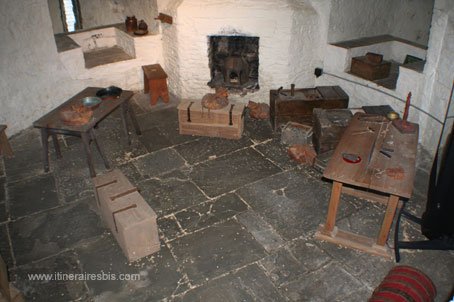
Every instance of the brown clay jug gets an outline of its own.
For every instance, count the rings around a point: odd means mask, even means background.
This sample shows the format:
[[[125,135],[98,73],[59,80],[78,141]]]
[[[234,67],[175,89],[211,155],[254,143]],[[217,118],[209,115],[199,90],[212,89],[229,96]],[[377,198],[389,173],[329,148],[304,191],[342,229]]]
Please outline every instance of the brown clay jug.
[[[135,32],[133,31],[137,30],[137,20],[135,16],[130,17],[128,16],[127,16],[125,21],[126,31],[129,32]]]

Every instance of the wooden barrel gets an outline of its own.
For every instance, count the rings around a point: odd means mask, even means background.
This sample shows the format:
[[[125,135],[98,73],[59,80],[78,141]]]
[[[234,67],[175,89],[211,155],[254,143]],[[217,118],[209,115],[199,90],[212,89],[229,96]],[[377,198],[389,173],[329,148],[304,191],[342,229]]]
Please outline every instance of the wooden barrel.
[[[434,301],[436,294],[436,290],[435,286],[428,276],[422,272],[410,266],[397,266],[392,269],[389,272],[380,284],[375,290],[372,296],[369,300],[369,302],[429,302]]]

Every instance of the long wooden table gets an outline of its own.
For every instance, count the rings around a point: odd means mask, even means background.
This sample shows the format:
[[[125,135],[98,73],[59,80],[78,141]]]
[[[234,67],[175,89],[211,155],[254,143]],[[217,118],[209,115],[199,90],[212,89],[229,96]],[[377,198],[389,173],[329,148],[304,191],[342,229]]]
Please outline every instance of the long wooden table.
[[[74,96],[33,123],[34,128],[40,128],[43,151],[42,157],[45,171],[49,171],[48,140],[49,136],[52,136],[57,158],[61,158],[61,152],[56,134],[60,134],[79,137],[81,137],[88,164],[91,178],[96,176],[90,146],[93,141],[104,162],[106,169],[110,168],[109,164],[102,151],[98,143],[93,129],[101,121],[118,108],[121,107],[121,117],[128,144],[131,143],[126,119],[128,112],[137,134],[140,136],[141,132],[135,116],[134,111],[129,109],[129,101],[134,92],[124,90],[118,98],[112,98],[103,100],[99,106],[93,110],[93,115],[87,123],[80,125],[73,125],[65,123],[61,118],[60,111],[65,108],[69,108],[74,105],[80,105],[82,97],[95,96],[97,91],[101,89],[97,87],[88,87]]]
[[[333,180],[332,190],[325,224],[320,226],[316,234],[316,238],[363,251],[373,254],[392,258],[392,251],[386,244],[395,213],[398,206],[400,197],[407,198],[411,197],[415,172],[415,165],[418,137],[418,126],[415,133],[407,134],[401,134],[385,117],[359,113],[355,114],[337,146],[335,151],[324,172],[323,176],[328,179]],[[342,193],[356,196],[385,204],[386,208],[378,237],[369,237],[356,234],[340,229],[335,225],[340,199]],[[344,160],[345,154],[352,154],[357,155],[362,159],[357,163],[350,163]],[[395,169],[399,169],[402,173],[397,176],[391,172]]]

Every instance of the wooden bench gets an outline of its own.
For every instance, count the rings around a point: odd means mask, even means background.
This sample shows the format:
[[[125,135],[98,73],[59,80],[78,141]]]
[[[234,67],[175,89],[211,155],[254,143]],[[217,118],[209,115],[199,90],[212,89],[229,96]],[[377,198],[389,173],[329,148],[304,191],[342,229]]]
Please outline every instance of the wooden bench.
[[[7,127],[6,125],[0,125],[0,155],[1,155],[8,157],[12,157],[13,156],[13,152],[8,140],[5,131]]]
[[[151,105],[155,105],[157,102],[159,97],[161,97],[165,103],[169,102],[169,96],[167,84],[167,75],[160,65],[161,64],[155,64],[151,65],[142,66],[144,76],[144,93],[150,92],[150,101]]]

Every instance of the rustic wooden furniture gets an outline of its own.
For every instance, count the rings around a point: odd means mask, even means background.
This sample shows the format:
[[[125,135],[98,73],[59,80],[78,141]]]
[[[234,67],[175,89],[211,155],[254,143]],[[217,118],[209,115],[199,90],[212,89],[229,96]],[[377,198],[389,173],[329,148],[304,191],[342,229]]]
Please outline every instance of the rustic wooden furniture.
[[[293,89],[293,96],[292,93],[292,89],[270,90],[270,120],[274,130],[278,130],[283,125],[290,121],[310,125],[312,125],[312,114],[314,108],[334,109],[347,108],[349,97],[339,86],[320,86],[315,88]]]
[[[179,133],[185,135],[194,135],[216,137],[220,137],[230,139],[239,139],[241,138],[244,126],[244,114],[245,104],[230,104],[223,108],[218,110],[209,110],[202,107],[200,100],[182,100],[178,106],[179,126]]]
[[[391,62],[379,59],[378,60],[369,54],[365,56],[353,57],[351,63],[351,68],[350,72],[355,75],[368,80],[376,80],[386,78],[389,76],[391,67]]]
[[[128,112],[130,116],[137,134],[140,136],[141,132],[135,116],[134,111],[129,109],[129,101],[134,92],[125,90],[118,98],[112,98],[103,100],[99,106],[93,110],[93,114],[86,124],[69,124],[62,120],[61,111],[81,104],[81,99],[88,96],[94,96],[100,88],[92,87],[88,87],[74,96],[33,123],[34,128],[40,128],[43,153],[44,170],[49,172],[48,137],[52,136],[57,158],[61,158],[61,153],[57,137],[58,134],[81,137],[88,164],[91,178],[96,176],[90,147],[90,143],[93,142],[100,153],[106,167],[109,168],[109,163],[103,154],[99,145],[96,139],[94,129],[96,125],[115,110],[121,106],[121,117],[128,144],[131,143],[126,119]]]
[[[6,125],[0,125],[0,155],[2,155],[6,157],[11,157],[13,156],[13,152],[10,144],[6,135],[5,131],[7,127]]]
[[[134,261],[156,252],[160,250],[160,245],[156,218],[158,217],[136,189],[123,174],[120,170],[116,169],[103,175],[93,178],[96,197],[102,218],[113,234],[129,261]]]
[[[400,197],[407,198],[411,197],[415,172],[415,164],[418,136],[418,132],[410,134],[403,134],[393,127],[386,118],[376,115],[369,115],[361,113],[356,113],[344,133],[323,175],[327,179],[333,180],[333,184],[326,222],[317,231],[316,238],[370,253],[391,258],[393,253],[386,245],[388,236],[399,201]],[[371,238],[338,229],[335,224],[341,193],[353,195],[386,204],[386,209],[383,221],[377,238]],[[357,163],[348,163],[344,158],[346,154],[355,154],[361,156],[361,161]],[[388,172],[398,169],[403,172],[398,175]]]
[[[150,92],[150,99],[151,105],[155,105],[161,96],[164,102],[169,102],[169,96],[167,84],[167,75],[160,65],[161,64],[155,64],[151,65],[142,66],[143,71],[144,75],[144,93]]]
[[[344,131],[348,125],[352,115],[351,111],[348,109],[327,109],[315,108],[313,111],[313,134],[312,139],[317,155],[335,149],[342,136]]]

